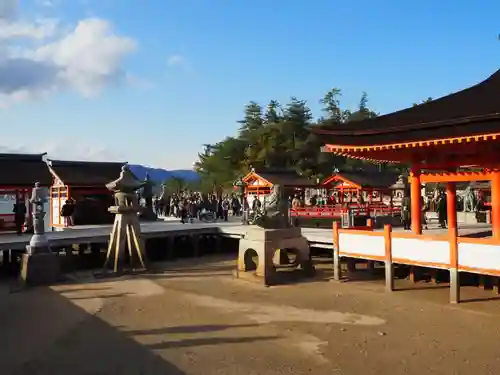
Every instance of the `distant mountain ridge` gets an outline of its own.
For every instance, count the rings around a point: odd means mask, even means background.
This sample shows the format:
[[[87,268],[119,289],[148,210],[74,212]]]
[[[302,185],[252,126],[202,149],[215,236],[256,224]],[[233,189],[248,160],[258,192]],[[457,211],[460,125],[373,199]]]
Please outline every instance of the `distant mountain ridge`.
[[[180,178],[186,181],[195,181],[199,179],[198,173],[192,170],[167,170],[159,168],[153,168],[147,167],[140,165],[134,165],[129,165],[131,171],[140,179],[145,179],[146,173],[149,173],[150,179],[156,182],[163,182],[168,180],[172,178]]]

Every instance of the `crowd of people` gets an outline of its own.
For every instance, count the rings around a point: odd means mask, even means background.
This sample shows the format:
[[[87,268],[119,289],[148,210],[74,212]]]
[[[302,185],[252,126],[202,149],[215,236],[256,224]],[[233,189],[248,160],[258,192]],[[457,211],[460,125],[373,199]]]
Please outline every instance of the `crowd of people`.
[[[223,195],[218,196],[215,194],[204,195],[198,192],[182,191],[178,193],[174,193],[170,196],[156,198],[153,203],[156,214],[160,216],[169,217],[175,217],[180,219],[182,223],[191,222],[196,218],[200,219],[200,217],[205,210],[214,214],[215,218],[220,219],[224,221],[228,221],[230,211],[233,216],[241,216],[243,211],[240,200],[234,195]]]

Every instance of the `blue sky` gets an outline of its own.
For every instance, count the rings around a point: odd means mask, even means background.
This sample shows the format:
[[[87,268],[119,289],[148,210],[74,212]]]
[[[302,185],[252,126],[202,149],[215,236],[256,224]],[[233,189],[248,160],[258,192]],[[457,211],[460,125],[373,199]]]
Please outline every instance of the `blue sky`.
[[[318,100],[332,87],[342,88],[345,107],[355,107],[363,90],[368,92],[371,106],[378,112],[384,113],[403,108],[429,96],[438,97],[471,85],[487,77],[499,68],[500,54],[500,2],[496,0],[466,1],[462,0],[418,1],[255,0],[251,1],[235,0],[51,0],[22,0],[17,15],[8,17],[3,25],[49,20],[57,21],[57,32],[35,40],[5,37],[3,43],[19,56],[56,64],[57,73],[47,78],[33,80],[33,94],[24,85],[21,91],[4,90],[4,103],[0,110],[0,121],[3,130],[0,145],[5,150],[49,151],[49,156],[70,159],[116,159],[171,169],[191,167],[203,145],[236,133],[244,105],[251,99],[265,104],[270,98],[285,102],[291,95],[307,100],[316,116],[320,115]],[[101,20],[100,24],[94,23],[78,33],[74,32],[77,23],[88,19]],[[16,76],[0,67],[0,80]],[[2,27],[0,23],[0,66],[2,53]],[[17,52],[21,47],[32,52],[21,55]],[[51,48],[43,48],[44,43],[53,43]]]

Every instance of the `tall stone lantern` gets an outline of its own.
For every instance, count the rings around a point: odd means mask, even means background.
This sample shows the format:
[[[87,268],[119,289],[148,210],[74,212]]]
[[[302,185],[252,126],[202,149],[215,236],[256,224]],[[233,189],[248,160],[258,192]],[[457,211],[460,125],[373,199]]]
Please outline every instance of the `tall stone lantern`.
[[[146,267],[144,262],[143,247],[140,235],[140,225],[138,215],[140,208],[136,198],[136,192],[144,186],[144,181],[138,181],[129,169],[127,165],[123,165],[119,178],[107,184],[106,187],[114,193],[115,201],[115,205],[107,210],[115,215],[115,219],[109,242],[106,259],[103,268],[106,269],[112,258],[113,260],[113,270],[116,274],[121,267],[120,257],[123,258],[127,249],[131,264],[135,254],[144,270]]]
[[[21,272],[21,281],[28,285],[35,285],[50,284],[56,282],[59,276],[60,269],[58,257],[51,251],[49,241],[45,233],[44,217],[45,217],[44,205],[48,200],[48,189],[40,187],[39,182],[36,182],[32,191],[32,195],[30,199],[32,206],[32,210],[34,233],[26,249],[26,253],[22,255]]]

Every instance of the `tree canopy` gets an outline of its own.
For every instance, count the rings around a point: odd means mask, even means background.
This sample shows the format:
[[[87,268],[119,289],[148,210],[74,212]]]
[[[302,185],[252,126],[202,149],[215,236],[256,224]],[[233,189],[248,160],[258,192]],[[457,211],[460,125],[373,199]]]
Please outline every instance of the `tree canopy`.
[[[215,144],[205,144],[202,152],[198,154],[198,160],[194,165],[201,177],[201,188],[208,191],[221,186],[228,188],[240,177],[246,174],[253,168],[289,169],[312,178],[321,178],[331,175],[335,168],[345,169],[374,168],[360,161],[351,160],[328,153],[321,152],[322,143],[310,130],[313,125],[326,125],[330,126],[377,117],[377,113],[369,108],[368,93],[362,93],[358,106],[353,110],[343,108],[340,99],[342,95],[340,88],[333,88],[319,101],[323,105],[321,118],[315,120],[306,101],[293,97],[284,105],[273,99],[265,106],[252,101],[246,105],[242,119],[238,122],[240,126],[236,136],[226,138]]]

